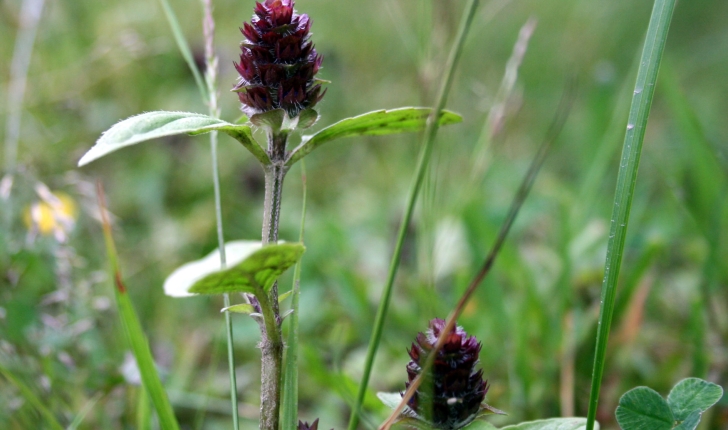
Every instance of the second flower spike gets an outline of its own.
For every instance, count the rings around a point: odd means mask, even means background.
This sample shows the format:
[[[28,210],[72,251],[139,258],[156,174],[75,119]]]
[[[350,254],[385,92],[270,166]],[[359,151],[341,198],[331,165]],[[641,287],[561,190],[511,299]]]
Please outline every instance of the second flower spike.
[[[303,110],[315,106],[321,99],[325,93],[314,78],[321,66],[322,58],[316,51],[310,39],[311,20],[307,14],[297,14],[294,8],[294,0],[267,0],[262,3],[256,3],[255,12],[250,23],[245,22],[241,31],[246,38],[241,44],[240,62],[234,65],[241,78],[232,90],[238,92],[243,112],[249,116],[275,109],[283,109],[290,118],[294,118]]]
[[[481,405],[488,390],[487,382],[483,380],[482,370],[476,371],[475,366],[478,362],[481,345],[474,336],[468,336],[461,326],[457,326],[454,331],[448,334],[442,350],[438,351],[432,368],[424,375],[423,381],[408,405],[419,418],[435,428],[440,429],[452,430],[461,428],[473,420],[481,410]],[[407,366],[408,380],[406,387],[422,372],[422,367],[433,349],[445,326],[445,320],[436,318],[430,321],[429,328],[426,333],[419,333],[409,352],[411,359]]]

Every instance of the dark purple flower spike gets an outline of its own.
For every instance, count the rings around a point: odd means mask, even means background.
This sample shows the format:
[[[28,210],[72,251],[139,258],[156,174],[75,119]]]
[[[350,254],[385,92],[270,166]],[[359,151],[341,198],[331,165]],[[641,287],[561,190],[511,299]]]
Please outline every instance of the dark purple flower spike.
[[[431,370],[424,377],[423,382],[407,404],[416,415],[436,428],[449,430],[458,429],[470,422],[478,415],[488,389],[487,381],[483,381],[482,370],[475,371],[475,366],[478,362],[481,345],[474,336],[468,336],[461,326],[457,326],[454,332],[450,333],[442,350],[438,352]],[[445,321],[438,318],[431,320],[426,334],[419,333],[409,352],[411,359],[407,366],[408,380],[406,387],[421,373],[423,366],[445,326]]]
[[[255,12],[250,23],[244,23],[241,31],[245,38],[241,45],[240,62],[234,65],[241,78],[232,90],[238,92],[243,112],[250,117],[256,114],[276,109],[283,109],[290,118],[294,118],[303,110],[314,106],[321,100],[325,92],[314,78],[321,66],[322,58],[316,51],[310,39],[310,31],[311,21],[307,14],[297,14],[294,8],[295,0],[267,0],[262,3],[256,2]]]

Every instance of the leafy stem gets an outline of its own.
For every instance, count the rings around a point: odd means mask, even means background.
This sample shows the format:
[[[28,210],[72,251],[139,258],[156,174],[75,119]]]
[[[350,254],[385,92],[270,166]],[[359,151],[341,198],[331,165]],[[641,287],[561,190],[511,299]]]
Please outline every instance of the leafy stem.
[[[265,323],[265,329],[260,331],[262,339],[260,347],[262,353],[261,376],[261,415],[260,428],[266,430],[277,430],[279,425],[279,417],[281,390],[283,348],[281,329],[281,320],[279,310],[277,281],[272,286],[269,294],[262,290],[258,291],[257,295]],[[284,164],[288,133],[284,132],[269,131],[268,148],[267,152],[272,164],[263,165],[265,176],[265,189],[262,240],[263,245],[277,243],[283,182],[288,169]]]

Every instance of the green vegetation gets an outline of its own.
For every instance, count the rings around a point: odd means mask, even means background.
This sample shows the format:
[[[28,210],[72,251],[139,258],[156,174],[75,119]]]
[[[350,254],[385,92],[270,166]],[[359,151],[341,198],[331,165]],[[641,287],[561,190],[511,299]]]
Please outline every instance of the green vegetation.
[[[180,428],[229,429],[232,423],[222,296],[165,297],[162,282],[176,268],[210,253],[218,244],[210,153],[206,138],[177,134],[123,150],[79,169],[75,165],[103,132],[122,119],[144,112],[181,111],[210,114],[158,2],[45,2],[33,42],[21,14],[22,5],[43,3],[36,0],[14,0],[0,4],[0,100],[3,169],[0,179],[0,429],[52,428],[115,429],[148,427],[153,393],[144,393],[115,305],[93,182],[104,182],[128,304],[134,305]],[[376,428],[390,413],[374,393],[404,390],[407,345],[432,317],[446,318],[478,269],[506,216],[512,198],[550,124],[571,75],[579,79],[573,108],[488,278],[457,321],[483,344],[479,361],[490,387],[485,402],[509,413],[488,418],[496,427],[549,417],[587,416],[602,280],[621,145],[653,1],[553,2],[495,0],[481,4],[463,49],[446,108],[463,116],[463,122],[439,129],[419,203],[409,226],[368,390],[364,394],[359,428]],[[728,385],[728,159],[727,2],[678,2],[673,18],[646,131],[622,258],[596,418],[603,429],[618,429],[615,414],[621,395],[643,384],[663,394],[688,375]],[[284,322],[284,339],[297,339],[298,376],[298,417],[324,428],[344,429],[356,400],[369,340],[423,138],[415,134],[353,136],[308,154],[305,178],[293,164],[284,188],[279,237],[290,243],[299,240],[303,180],[307,184],[306,251],[301,260],[298,335],[290,338]],[[331,82],[317,123],[304,133],[311,135],[347,117],[382,108],[434,105],[465,2],[299,0],[297,8],[313,17],[316,48],[326,59],[318,76]],[[226,133],[250,143],[249,128],[239,125],[238,95],[226,91],[235,84],[240,24],[250,18],[253,2],[215,0],[220,120],[204,117],[220,133],[218,152],[225,241],[261,239],[264,176],[258,160]],[[260,335],[255,319],[231,312],[242,429],[257,429],[260,391]],[[170,0],[196,65],[205,64],[202,9],[198,1]],[[700,430],[727,428],[728,404],[725,397],[700,417]],[[20,53],[31,54],[24,96],[16,104],[20,79],[14,46],[20,39]],[[295,285],[291,269],[280,279],[279,288]],[[295,419],[295,407],[288,401],[286,427]],[[310,150],[327,139],[325,132],[310,140]],[[21,118],[17,144],[13,143],[14,118]]]

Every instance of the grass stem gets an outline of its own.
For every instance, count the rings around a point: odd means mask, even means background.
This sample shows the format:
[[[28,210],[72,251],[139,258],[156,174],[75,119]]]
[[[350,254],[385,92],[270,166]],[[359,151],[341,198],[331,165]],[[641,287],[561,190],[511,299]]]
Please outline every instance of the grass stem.
[[[604,371],[607,345],[615,304],[616,289],[621,265],[627,229],[644,136],[653,96],[658,72],[667,37],[669,27],[676,0],[656,0],[652,12],[642,54],[627,124],[614,201],[602,289],[600,312],[596,342],[596,346],[586,430],[593,430],[595,422],[602,378]]]

